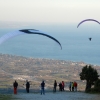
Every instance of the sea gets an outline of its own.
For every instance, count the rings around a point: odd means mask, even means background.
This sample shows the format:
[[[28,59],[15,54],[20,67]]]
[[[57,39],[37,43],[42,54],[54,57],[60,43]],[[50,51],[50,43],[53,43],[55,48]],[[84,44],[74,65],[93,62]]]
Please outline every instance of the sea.
[[[45,36],[33,34],[26,34],[24,33],[21,35],[16,36],[8,39],[0,45],[0,53],[3,54],[8,54],[20,56],[36,58],[50,59],[59,60],[64,60],[68,61],[81,62],[81,61],[87,63],[87,64],[100,65],[100,26],[96,24],[84,24],[79,26],[81,27],[77,28],[77,24],[66,24],[62,25],[58,24],[51,25],[47,24],[49,25],[33,25],[25,26],[19,27],[21,26],[15,27],[1,27],[0,30],[0,37],[1,37],[5,34],[18,30],[23,29],[36,29],[44,33],[52,36],[58,40],[61,44],[62,46],[62,50],[58,43],[51,39]],[[89,38],[92,38],[90,42]]]

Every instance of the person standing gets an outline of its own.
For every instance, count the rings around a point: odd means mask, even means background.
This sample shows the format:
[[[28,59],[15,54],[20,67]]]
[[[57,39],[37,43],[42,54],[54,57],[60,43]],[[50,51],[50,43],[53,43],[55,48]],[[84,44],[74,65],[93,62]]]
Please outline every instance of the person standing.
[[[71,81],[69,84],[69,89],[71,92],[72,85]]]
[[[62,91],[62,83],[60,81],[59,86],[59,91]]]
[[[45,96],[45,90],[44,89],[45,85],[44,81],[42,81],[41,86],[41,95],[44,94]]]
[[[26,90],[28,94],[29,92],[30,84],[28,80],[26,82]]]
[[[13,84],[14,90],[14,94],[17,94],[17,90],[18,84],[16,80],[15,81]]]
[[[74,82],[72,82],[72,91],[74,91]]]
[[[77,82],[74,82],[74,91],[77,91]]]
[[[64,81],[62,81],[62,91],[64,91],[64,85],[65,87],[64,82]]]
[[[57,83],[55,79],[54,83],[54,87],[53,91],[56,92]]]

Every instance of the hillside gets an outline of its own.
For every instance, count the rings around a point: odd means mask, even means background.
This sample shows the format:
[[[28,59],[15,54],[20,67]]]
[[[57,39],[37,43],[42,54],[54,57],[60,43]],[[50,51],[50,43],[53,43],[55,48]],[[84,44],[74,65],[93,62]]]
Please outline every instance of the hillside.
[[[52,88],[54,80],[56,79],[58,83],[62,81],[64,81],[67,87],[68,87],[68,83],[71,81],[76,81],[78,84],[78,89],[80,90],[84,90],[85,88],[85,81],[81,81],[79,75],[79,74],[81,71],[82,67],[83,67],[87,64],[83,62],[79,62],[67,61],[62,60],[44,59],[27,58],[25,57],[12,55],[4,54],[0,54],[0,87],[3,88],[8,88],[12,87],[14,80],[17,80],[19,84],[19,88],[24,88],[25,86],[23,85],[27,79],[28,80],[31,81],[31,88],[38,88],[42,80],[45,80],[46,86],[48,88]],[[92,66],[97,69],[97,70],[100,75],[100,66],[96,66]]]

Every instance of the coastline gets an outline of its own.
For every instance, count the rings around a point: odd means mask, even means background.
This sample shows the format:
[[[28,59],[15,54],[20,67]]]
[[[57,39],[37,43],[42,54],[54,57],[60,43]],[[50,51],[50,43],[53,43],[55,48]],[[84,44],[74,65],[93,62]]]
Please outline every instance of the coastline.
[[[38,57],[40,58],[36,57],[32,57],[19,55],[11,54],[6,54],[0,53],[0,56],[6,55],[7,56],[14,57],[18,57],[30,59],[34,59],[38,60],[36,59],[46,60],[50,60],[61,61],[65,61],[71,63],[76,63],[77,65],[77,63],[86,65],[99,66],[100,66],[99,64],[92,63],[88,63],[80,60],[80,61],[69,60],[59,59],[46,58]]]

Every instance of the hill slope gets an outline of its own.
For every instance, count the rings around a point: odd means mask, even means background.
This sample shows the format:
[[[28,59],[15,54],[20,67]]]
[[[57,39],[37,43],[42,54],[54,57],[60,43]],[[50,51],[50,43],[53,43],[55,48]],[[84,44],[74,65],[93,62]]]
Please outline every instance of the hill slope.
[[[35,88],[39,87],[40,84],[42,80],[45,80],[46,84],[46,85],[48,88],[52,88],[54,80],[57,80],[58,83],[62,81],[63,81],[66,83],[66,87],[70,81],[76,81],[78,82],[78,86],[79,90],[84,89],[85,87],[85,81],[81,81],[79,76],[79,72],[80,74],[82,68],[87,64],[83,62],[76,62],[60,60],[44,59],[26,58],[26,57],[10,55],[6,54],[0,54],[0,87],[12,87],[12,85],[14,80],[17,80],[20,85],[18,86],[23,89],[25,81],[27,80],[31,81],[32,86],[31,87]],[[100,75],[100,66],[92,66],[97,69],[97,70]]]

